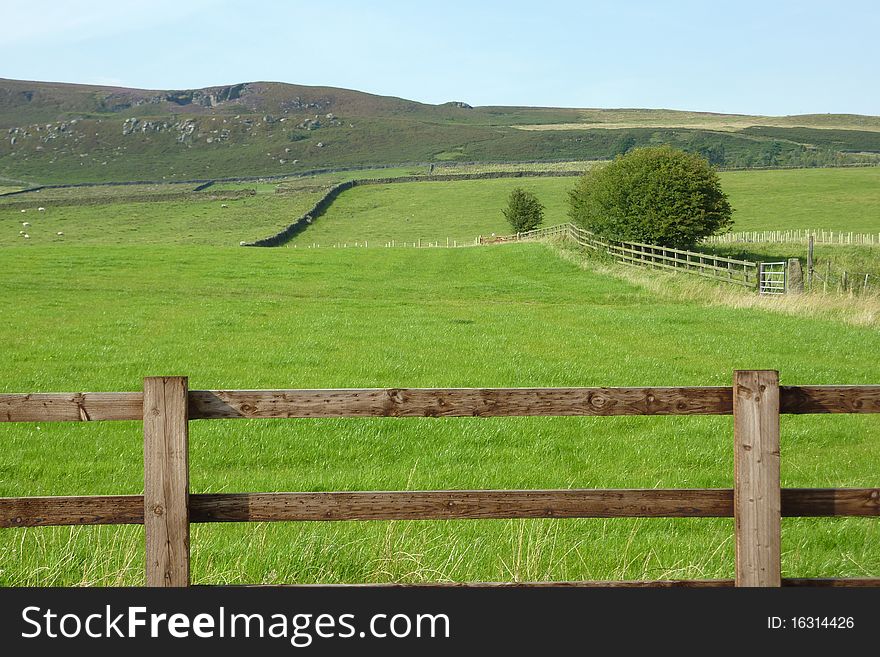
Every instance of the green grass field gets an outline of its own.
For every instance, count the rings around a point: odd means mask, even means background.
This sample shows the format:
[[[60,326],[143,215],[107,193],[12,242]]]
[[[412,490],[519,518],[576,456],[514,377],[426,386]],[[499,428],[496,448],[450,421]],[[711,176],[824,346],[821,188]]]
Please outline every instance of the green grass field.
[[[60,205],[79,192],[66,190],[27,209],[0,204],[0,302],[5,359],[0,366],[0,391],[138,390],[145,375],[186,374],[192,388],[441,386],[727,385],[735,368],[778,368],[784,383],[877,383],[880,335],[874,322],[861,326],[752,309],[709,304],[709,296],[655,295],[639,284],[579,268],[540,243],[480,249],[242,249],[235,244],[275,232],[308,209],[337,174],[283,183],[292,191],[275,195],[275,184],[229,184],[226,189],[256,188],[257,196],[227,201],[168,201]],[[194,422],[191,429],[192,492],[608,487],[730,487],[733,475],[729,418],[635,418],[389,419]],[[664,578],[730,577],[733,569],[732,521],[707,519],[671,520],[586,520],[243,524],[195,526],[193,536],[194,579],[203,583]],[[533,188],[547,207],[547,225],[566,221],[565,193],[572,178],[531,178],[364,186],[348,191],[292,245],[452,239],[510,232],[499,210],[512,187]],[[0,496],[137,493],[143,491],[141,424],[1,424]],[[723,173],[740,228],[824,227],[839,230],[878,230],[877,169]],[[0,529],[0,584],[138,584],[143,574],[142,529],[135,527]],[[875,416],[783,417],[783,484],[787,486],[876,486],[879,418]],[[878,576],[880,528],[872,519],[785,519],[783,538],[785,576]],[[876,266],[876,255],[863,249],[821,247],[819,257]],[[763,255],[786,255],[767,246]],[[29,221],[27,241],[18,234]]]
[[[296,238],[294,244],[327,244],[372,241],[377,245],[392,241],[441,241],[445,246],[446,238],[471,243],[477,235],[506,234],[512,232],[501,211],[511,190],[518,186],[535,192],[546,207],[545,222],[549,225],[567,221],[566,195],[573,182],[572,178],[514,178],[468,181],[403,183],[357,187],[342,194],[325,214]]]
[[[130,244],[197,244],[221,246],[231,246],[277,232],[306,212],[322,196],[321,192],[312,191],[285,195],[265,194],[233,200],[195,201],[166,201],[111,203],[92,205],[55,205],[45,200],[45,212],[38,212],[34,206],[22,213],[20,207],[0,207],[0,246],[33,246],[51,244],[125,245]],[[26,240],[21,234],[21,230],[30,235]]]
[[[540,244],[457,250],[313,250],[114,245],[115,237],[100,247],[63,245],[0,246],[3,269],[0,334],[4,347],[0,391],[138,390],[145,375],[186,374],[192,388],[432,386],[725,385],[736,368],[779,368],[783,383],[877,383],[880,332],[831,322],[657,298],[631,283],[579,269]],[[464,488],[605,487],[730,487],[732,482],[731,418],[652,418],[383,419],[193,422],[191,429],[191,487],[193,492]],[[711,519],[202,524],[192,534],[195,582],[316,582],[731,577],[733,569],[732,521]],[[140,423],[2,424],[0,495],[140,493],[143,485]],[[0,529],[0,584],[138,584],[142,576],[142,530],[136,527]],[[785,486],[877,486],[878,416],[783,417],[782,481]],[[880,525],[873,519],[786,519],[782,530],[784,576],[879,576]]]
[[[825,229],[867,233],[880,232],[880,166],[848,169],[818,169],[727,172],[721,174],[723,187],[728,194],[735,211],[735,230]]]
[[[215,185],[199,195],[238,189],[257,189],[257,197],[226,201],[166,201],[106,203],[115,196],[188,191],[191,185],[115,187],[52,190],[0,199],[0,245],[61,243],[70,244],[186,243],[191,244],[233,245],[274,234],[310,208],[329,184],[354,177],[384,177],[427,173],[419,167],[329,174],[274,183],[229,183]],[[534,191],[546,206],[545,226],[568,221],[566,198],[575,178],[513,178],[495,180],[411,183],[359,187],[345,192],[315,224],[296,238],[295,245],[367,242],[378,246],[390,241],[470,242],[479,235],[506,234],[511,230],[501,213],[510,190],[518,186]],[[869,232],[880,232],[880,168],[722,172],[722,181],[735,209],[735,230],[758,230],[808,228]],[[80,196],[103,199],[97,204],[65,205]],[[24,220],[30,223],[27,241],[20,234]],[[274,194],[277,186],[288,189],[286,194]],[[36,213],[37,206],[47,207],[45,213]]]
[[[447,237],[461,241],[471,240],[478,235],[509,234],[511,229],[501,213],[510,190],[518,186],[535,192],[546,207],[545,226],[568,221],[566,200],[567,192],[574,184],[574,178],[527,178],[477,181],[431,182],[359,187],[344,193],[310,229],[300,234],[296,241],[303,244],[366,241],[381,244],[390,241],[445,241]],[[734,208],[735,230],[783,230],[793,228],[810,228],[870,232],[880,231],[880,168],[726,172],[721,174],[722,184]]]

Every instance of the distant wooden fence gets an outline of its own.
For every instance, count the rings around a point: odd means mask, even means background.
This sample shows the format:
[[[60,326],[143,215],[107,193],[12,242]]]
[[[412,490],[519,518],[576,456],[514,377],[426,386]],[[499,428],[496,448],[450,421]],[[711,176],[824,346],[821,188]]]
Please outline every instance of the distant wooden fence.
[[[190,523],[201,522],[660,517],[734,517],[736,543],[735,580],[587,582],[545,582],[540,585],[675,586],[880,586],[880,578],[782,579],[780,572],[780,517],[785,516],[880,516],[880,488],[780,489],[780,414],[880,413],[880,386],[780,386],[776,371],[736,371],[730,387],[278,390],[189,391],[187,377],[151,377],[144,380],[143,392],[0,394],[0,422],[144,420],[144,495],[0,498],[0,528],[62,525],[144,524],[147,586],[188,586],[190,582]],[[464,490],[357,492],[189,493],[188,434],[190,420],[254,418],[583,416],[682,415],[729,415],[733,414],[734,489],[666,489]]]
[[[481,243],[490,243],[541,239],[554,236],[560,236],[574,241],[582,247],[604,251],[622,264],[680,271],[751,288],[757,288],[759,276],[759,263],[709,254],[643,243],[602,239],[589,231],[570,223],[553,226],[494,238],[481,238]]]
[[[758,263],[689,251],[641,243],[623,242],[612,242],[607,248],[607,252],[623,264],[627,264],[682,271],[725,282],[753,288],[757,285],[758,275]]]
[[[811,235],[817,244],[858,245],[880,245],[880,233],[858,233],[850,231],[839,231],[816,229],[797,229],[793,230],[757,231],[732,232],[705,238],[704,243],[709,244],[758,243],[789,243],[808,244]]]

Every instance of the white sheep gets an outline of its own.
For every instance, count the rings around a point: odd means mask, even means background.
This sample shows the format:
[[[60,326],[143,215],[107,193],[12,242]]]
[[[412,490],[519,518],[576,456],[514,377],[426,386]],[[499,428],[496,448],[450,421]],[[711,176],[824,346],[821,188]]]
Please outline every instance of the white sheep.
[[[22,225],[26,228],[30,226],[30,223],[28,222],[23,222]]]
[[[224,203],[222,205],[221,203],[221,208],[228,208],[228,205]]]
[[[23,236],[25,239],[29,239],[30,237],[29,235],[25,233]]]
[[[57,233],[58,236],[62,236],[65,234],[61,231],[60,231],[58,232]]]
[[[25,233],[25,231],[21,230],[19,233],[20,236],[23,236]]]
[[[45,208],[43,207],[38,207],[38,212],[44,212],[45,210]]]
[[[22,213],[26,213],[26,209],[22,209],[21,212]]]

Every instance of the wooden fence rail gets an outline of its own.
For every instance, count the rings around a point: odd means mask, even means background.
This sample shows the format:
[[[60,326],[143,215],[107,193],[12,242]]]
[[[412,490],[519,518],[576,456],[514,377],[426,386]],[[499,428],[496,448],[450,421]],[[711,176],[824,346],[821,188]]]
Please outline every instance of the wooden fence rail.
[[[781,489],[779,478],[779,413],[880,413],[880,386],[779,386],[776,371],[737,371],[732,387],[428,389],[264,390],[189,391],[186,377],[152,377],[145,379],[143,393],[0,394],[0,422],[142,420],[144,429],[144,495],[125,495],[0,498],[0,528],[70,525],[144,524],[147,586],[189,586],[190,578],[189,524],[208,522],[498,519],[525,518],[734,517],[736,552],[735,580],[632,581],[624,582],[541,582],[534,585],[671,586],[880,586],[880,578],[781,579],[780,571],[780,518],[790,516],[833,516],[880,517],[880,488]],[[733,444],[735,468],[733,489],[623,489],[385,491],[239,493],[189,494],[188,425],[193,420],[242,418],[421,417],[724,415],[734,416]]]

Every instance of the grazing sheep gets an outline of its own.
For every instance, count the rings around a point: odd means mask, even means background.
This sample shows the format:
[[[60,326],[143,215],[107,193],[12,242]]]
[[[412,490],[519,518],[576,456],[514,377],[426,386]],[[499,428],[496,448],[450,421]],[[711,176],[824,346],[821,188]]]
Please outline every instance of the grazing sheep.
[[[23,230],[19,232],[19,235],[23,236],[25,234],[25,230],[24,232]]]
[[[30,223],[28,222],[23,222],[22,224],[25,228],[30,226]]]
[[[43,207],[38,207],[38,211],[40,212],[44,212],[45,210],[45,208]]]
[[[224,203],[222,205],[221,203],[221,208],[228,208],[228,205]]]
[[[21,212],[22,213],[26,213],[26,209],[22,209]]]
[[[58,236],[62,236],[65,234],[61,231],[60,231],[58,232],[57,233]]]
[[[27,234],[25,234],[22,236],[26,239],[28,239],[31,237]]]

